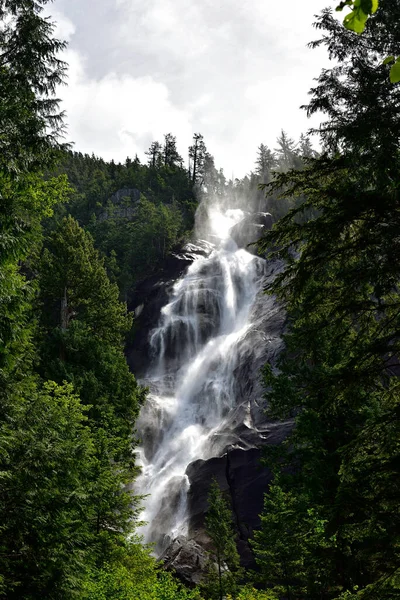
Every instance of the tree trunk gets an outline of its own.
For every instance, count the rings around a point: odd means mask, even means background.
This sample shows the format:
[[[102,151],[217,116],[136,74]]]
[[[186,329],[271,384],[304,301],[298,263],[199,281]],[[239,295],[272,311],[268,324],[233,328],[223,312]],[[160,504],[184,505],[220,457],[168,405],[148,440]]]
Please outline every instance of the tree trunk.
[[[68,304],[67,293],[67,289],[68,288],[64,287],[64,292],[63,296],[61,300],[61,328],[63,332],[67,330],[68,326]]]
[[[222,580],[221,560],[220,554],[218,552],[217,556],[218,566],[219,587],[219,594],[220,600],[223,600]]]
[[[68,314],[68,308],[67,289],[68,288],[64,287],[64,293],[61,299],[61,312],[60,316],[61,324],[61,329],[63,333],[67,331],[69,319]],[[59,356],[61,361],[65,362],[66,356],[65,348],[63,339],[61,339],[60,350]]]

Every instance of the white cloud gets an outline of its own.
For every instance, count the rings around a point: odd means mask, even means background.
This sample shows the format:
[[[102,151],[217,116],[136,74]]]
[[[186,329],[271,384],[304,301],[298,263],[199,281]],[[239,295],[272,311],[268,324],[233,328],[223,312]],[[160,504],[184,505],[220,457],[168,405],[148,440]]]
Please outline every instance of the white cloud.
[[[69,50],[66,57],[70,65],[69,76],[69,86],[61,92],[69,126],[68,137],[74,140],[76,150],[100,155],[107,159],[124,160],[127,155],[134,156],[137,152],[143,159],[143,153],[154,139],[161,139],[164,132],[171,131],[180,138],[190,139],[191,135],[190,115],[184,110],[172,105],[167,87],[163,83],[157,82],[150,76],[134,78],[129,75],[121,76],[111,72],[99,80],[89,78],[81,59],[77,53]]]
[[[73,22],[60,12],[52,7],[47,6],[47,10],[44,14],[49,17],[51,22],[55,24],[54,34],[56,38],[64,40],[69,42],[76,31],[76,28]]]
[[[162,134],[170,131],[177,136],[181,153],[185,155],[193,132],[201,131],[217,165],[224,167],[228,175],[233,171],[239,176],[252,169],[259,143],[266,143],[273,147],[282,127],[296,138],[311,125],[299,105],[307,102],[307,93],[313,79],[328,62],[323,50],[308,51],[305,44],[319,35],[310,27],[314,16],[324,5],[320,0],[269,2],[261,0],[198,0],[192,3],[181,0],[104,0],[57,0],[56,5],[63,29],[71,39],[67,59],[71,64],[70,87],[63,93],[70,126],[70,136],[76,143],[76,149],[120,160],[137,152],[141,158],[151,141],[162,138]]]

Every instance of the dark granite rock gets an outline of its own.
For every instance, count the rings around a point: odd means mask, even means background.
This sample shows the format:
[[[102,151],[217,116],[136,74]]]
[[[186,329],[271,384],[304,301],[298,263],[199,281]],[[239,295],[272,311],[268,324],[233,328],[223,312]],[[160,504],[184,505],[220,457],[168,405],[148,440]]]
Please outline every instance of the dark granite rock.
[[[283,345],[282,336],[285,326],[285,314],[274,298],[263,294],[261,290],[255,301],[250,319],[251,325],[238,343],[238,358],[235,370],[232,391],[234,397],[233,408],[224,420],[224,424],[210,440],[209,459],[195,461],[189,465],[186,472],[190,483],[188,502],[190,519],[188,539],[180,538],[171,541],[162,558],[167,568],[173,569],[184,582],[198,583],[206,560],[206,552],[210,542],[205,532],[204,523],[207,507],[207,497],[211,480],[215,477],[221,488],[230,498],[237,534],[238,548],[243,566],[254,568],[254,560],[248,540],[259,525],[259,517],[263,504],[263,495],[267,490],[272,476],[269,469],[260,464],[261,446],[280,443],[288,434],[293,426],[292,422],[272,423],[266,419],[264,392],[260,374],[261,367],[267,362],[274,366]],[[186,245],[167,260],[162,271],[143,282],[136,290],[129,302],[129,308],[136,313],[136,334],[128,350],[128,361],[135,374],[142,375],[148,366],[150,359],[149,335],[159,320],[161,309],[168,301],[173,284],[196,258],[209,255],[213,248],[212,244],[200,241]],[[146,457],[149,461],[169,425],[155,405],[151,415],[149,431],[142,427],[142,437],[146,439]],[[218,319],[218,313],[210,315],[210,297],[202,304],[201,292],[196,307],[197,314],[204,320],[204,337],[216,326],[209,319]],[[267,284],[283,266],[279,261],[260,262],[260,278]],[[246,236],[254,225],[263,229],[272,225],[270,215],[263,213],[242,224],[243,229],[249,225]],[[179,490],[175,490],[166,500],[175,503]],[[172,366],[175,359],[172,350],[166,358]],[[237,239],[242,235],[238,227]],[[209,292],[213,285],[207,285]],[[174,334],[179,334],[179,327]]]
[[[220,457],[215,457],[208,460],[198,460],[189,465],[186,472],[190,482],[188,498],[190,519],[189,537],[207,549],[209,542],[205,529],[205,517],[208,509],[207,498],[211,481],[215,478],[221,489],[230,500],[237,533],[238,550],[241,557],[242,565],[248,568],[255,568],[254,559],[248,540],[260,523],[259,516],[263,506],[263,497],[271,480],[271,471],[260,462],[262,451],[259,447],[245,450],[238,448],[233,448]],[[280,443],[287,435],[293,426],[291,420],[284,423],[270,424],[268,433],[264,433],[264,439],[260,442],[265,445]]]
[[[230,230],[230,235],[239,247],[245,248],[250,252],[255,253],[255,246],[247,246],[255,242],[260,238],[264,231],[270,230],[273,224],[273,219],[271,213],[262,213],[261,212],[247,215]]]
[[[186,243],[179,251],[170,255],[165,261],[161,270],[142,282],[128,299],[128,309],[134,312],[135,316],[134,336],[132,341],[128,343],[126,351],[128,363],[131,369],[138,377],[142,376],[147,368],[152,357],[149,342],[150,332],[159,320],[161,309],[168,301],[170,292],[175,281],[179,279],[190,264],[200,256],[208,256],[215,246],[203,240]]]
[[[198,585],[201,581],[208,557],[206,552],[203,547],[194,540],[188,540],[183,537],[177,537],[170,545],[160,558],[164,565],[165,569],[173,571],[185,584],[194,585]]]

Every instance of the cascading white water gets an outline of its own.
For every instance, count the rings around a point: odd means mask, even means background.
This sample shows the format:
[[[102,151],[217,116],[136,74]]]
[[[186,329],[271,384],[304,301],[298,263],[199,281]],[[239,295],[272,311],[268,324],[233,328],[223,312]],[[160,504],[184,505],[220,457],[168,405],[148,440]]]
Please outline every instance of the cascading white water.
[[[201,232],[207,236],[208,256],[199,256],[175,284],[168,304],[162,309],[159,324],[151,333],[150,342],[154,358],[144,382],[149,388],[149,395],[138,422],[138,431],[143,440],[139,455],[142,472],[137,482],[137,492],[146,495],[142,517],[146,524],[142,530],[146,541],[155,542],[155,551],[160,554],[174,537],[187,534],[188,520],[186,501],[189,481],[184,473],[191,462],[217,455],[223,446],[222,432],[235,405],[234,373],[239,361],[238,347],[249,329],[251,310],[261,286],[264,261],[239,248],[229,235],[230,229],[244,217],[243,210],[222,208],[216,204],[208,207],[207,226]]]

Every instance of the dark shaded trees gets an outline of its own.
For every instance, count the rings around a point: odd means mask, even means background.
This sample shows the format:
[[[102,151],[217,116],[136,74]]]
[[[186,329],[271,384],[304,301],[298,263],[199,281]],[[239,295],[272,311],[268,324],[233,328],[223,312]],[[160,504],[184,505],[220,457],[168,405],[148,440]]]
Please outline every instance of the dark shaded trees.
[[[235,534],[232,519],[232,513],[215,479],[211,483],[208,496],[208,510],[206,518],[206,531],[212,542],[212,547],[204,586],[204,591],[207,598],[222,600],[228,592],[235,599],[237,595],[239,581],[243,573],[239,563],[239,555],[236,547]]]
[[[255,173],[259,176],[262,183],[269,183],[271,176],[271,171],[276,168],[278,163],[275,155],[265,144],[261,144],[258,148],[258,152],[256,162],[256,166]]]
[[[172,167],[181,166],[183,162],[182,158],[179,154],[177,148],[176,141],[176,137],[171,134],[173,133],[168,133],[164,135],[164,144],[162,149],[163,155],[164,166],[168,167]]]
[[[190,146],[188,151],[189,153],[189,175],[192,185],[195,185],[197,183],[201,185],[204,181],[205,161],[208,153],[205,145],[203,136],[197,132],[193,137],[193,145]]]
[[[146,153],[147,156],[148,154],[149,160],[149,166],[150,166],[154,169],[161,166],[162,156],[162,147],[160,143],[156,141],[151,144],[149,149]]]
[[[319,598],[354,597],[395,597],[400,593],[398,580],[400,524],[394,503],[399,496],[398,478],[399,470],[399,399],[397,379],[399,348],[398,313],[399,251],[395,232],[400,227],[397,187],[399,176],[399,87],[388,83],[383,57],[398,50],[400,39],[400,28],[391,26],[400,18],[398,3],[387,0],[384,11],[379,10],[368,20],[364,34],[360,38],[344,28],[325,10],[316,25],[325,32],[321,41],[340,64],[321,73],[308,107],[310,113],[321,110],[329,117],[320,127],[325,152],[320,158],[308,160],[303,170],[279,174],[270,188],[283,190],[284,197],[293,198],[303,195],[305,201],[277,223],[261,244],[264,250],[274,246],[275,254],[285,259],[286,267],[270,287],[289,310],[290,329],[285,338],[287,348],[276,371],[265,370],[270,410],[275,417],[295,417],[297,427],[282,449],[276,468],[280,471],[284,491],[306,500],[308,509],[300,519],[305,525],[307,512],[313,509],[323,524],[322,541],[310,548],[312,560],[318,563],[308,570],[309,579],[304,592],[298,591],[298,597],[315,597],[311,578],[318,568],[325,570],[328,584],[319,590]]]

